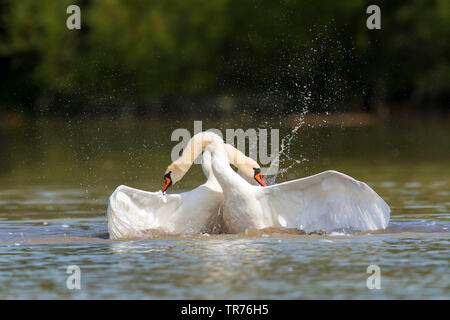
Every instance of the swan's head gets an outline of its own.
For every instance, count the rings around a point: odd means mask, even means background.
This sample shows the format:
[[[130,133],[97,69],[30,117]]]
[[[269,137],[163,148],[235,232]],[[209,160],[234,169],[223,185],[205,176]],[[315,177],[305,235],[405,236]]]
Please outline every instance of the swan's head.
[[[263,186],[267,186],[263,178],[259,164],[257,162],[250,158],[246,158],[246,161],[242,162],[233,163],[238,169],[241,176],[250,183],[255,180],[259,185]]]
[[[162,192],[166,192],[167,189],[173,184],[177,183],[184,176],[185,172],[189,169],[190,165],[181,163],[177,163],[175,162],[168,166],[166,170],[164,177],[164,186],[162,190]],[[185,165],[188,168],[184,168]]]
[[[261,168],[257,161],[247,156],[239,150],[235,148],[229,144],[225,144],[225,150],[230,163],[234,165],[238,169],[238,173],[250,184],[255,184],[255,180],[260,186],[266,186],[263,176],[261,172]]]
[[[266,186],[266,184],[263,178],[263,176],[261,172],[261,168],[257,167],[259,168],[253,168],[253,176],[256,181],[262,186]]]

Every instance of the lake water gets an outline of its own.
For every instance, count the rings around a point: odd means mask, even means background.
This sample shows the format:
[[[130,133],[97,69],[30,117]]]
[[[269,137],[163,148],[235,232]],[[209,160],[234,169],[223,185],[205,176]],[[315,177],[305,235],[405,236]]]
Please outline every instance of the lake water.
[[[272,231],[232,235],[197,235],[183,238],[169,237],[130,241],[112,241],[108,239],[106,213],[107,199],[117,185],[122,184],[151,191],[160,190],[165,167],[170,163],[170,150],[176,143],[170,141],[170,132],[177,127],[192,129],[192,123],[172,123],[169,127],[156,123],[110,120],[64,122],[43,120],[2,127],[0,133],[0,298],[5,299],[245,299],[420,299],[448,299],[450,294],[449,260],[450,226],[450,134],[446,123],[419,123],[401,122],[362,128],[304,128],[294,137],[289,155],[293,159],[305,159],[277,178],[278,182],[309,175],[328,169],[338,170],[366,182],[391,206],[392,214],[387,230],[369,233],[349,234],[301,235]],[[190,189],[203,182],[201,169],[196,165],[172,192]],[[67,266],[78,265],[81,271],[81,290],[69,290],[66,285]],[[366,284],[370,264],[380,267],[381,289],[368,289]],[[213,123],[209,127],[223,128],[230,127],[227,123]],[[281,136],[288,134],[290,129],[281,129]],[[282,167],[293,164],[286,159]]]

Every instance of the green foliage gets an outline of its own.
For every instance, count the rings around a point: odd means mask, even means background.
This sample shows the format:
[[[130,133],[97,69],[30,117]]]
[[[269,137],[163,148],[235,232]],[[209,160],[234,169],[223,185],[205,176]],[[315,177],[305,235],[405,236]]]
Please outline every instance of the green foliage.
[[[154,101],[161,101],[168,97],[206,97],[229,93],[239,96],[257,96],[256,105],[267,105],[268,111],[279,100],[288,111],[307,105],[313,109],[341,108],[350,103],[369,108],[378,102],[448,103],[450,88],[449,42],[450,34],[450,2],[446,0],[381,1],[382,29],[370,31],[366,27],[368,1],[257,0],[150,0],[86,0],[82,1],[50,0],[0,0],[0,65],[2,69],[0,80],[0,111],[10,108],[31,113],[117,112],[125,105],[143,105],[146,109]],[[66,7],[71,4],[79,4],[82,14],[82,30],[66,29]],[[174,109],[184,109],[182,104]],[[240,107],[251,107],[244,103]]]

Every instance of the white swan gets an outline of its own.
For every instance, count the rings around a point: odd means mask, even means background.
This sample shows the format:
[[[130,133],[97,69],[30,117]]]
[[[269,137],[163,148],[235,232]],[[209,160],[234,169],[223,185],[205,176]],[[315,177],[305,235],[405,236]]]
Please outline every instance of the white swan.
[[[149,192],[120,185],[109,198],[107,211],[108,221],[108,229],[111,239],[119,239],[142,237],[148,229],[155,229],[167,233],[175,233],[188,234],[213,231],[217,226],[218,220],[218,213],[223,197],[221,188],[211,171],[211,155],[209,151],[204,151],[202,159],[202,169],[207,178],[206,182],[193,190],[177,194],[170,194],[164,195],[160,192]],[[197,156],[203,149],[199,140],[191,139],[184,151],[184,156],[170,165],[165,178],[166,183],[163,189],[164,193],[170,185],[177,182],[188,170],[195,159],[187,156],[192,156],[195,150]],[[236,166],[245,179],[253,179],[251,167],[260,167],[257,163],[230,145],[226,144],[225,149],[230,162]]]
[[[229,232],[235,233],[242,232],[249,228],[261,229],[271,227],[297,228],[306,232],[321,231],[328,232],[341,229],[359,231],[385,229],[389,221],[390,207],[368,185],[344,174],[334,171],[327,171],[315,175],[262,188],[251,185],[235,172],[228,163],[226,150],[222,138],[210,132],[201,132],[191,139],[202,141],[202,147],[211,153],[211,165],[213,173],[222,189],[224,198],[223,211],[223,218]],[[185,170],[181,170],[176,166],[169,166],[168,171],[177,178],[174,183],[184,175]],[[180,159],[185,159],[188,155],[183,153]],[[189,156],[196,158],[195,152]]]

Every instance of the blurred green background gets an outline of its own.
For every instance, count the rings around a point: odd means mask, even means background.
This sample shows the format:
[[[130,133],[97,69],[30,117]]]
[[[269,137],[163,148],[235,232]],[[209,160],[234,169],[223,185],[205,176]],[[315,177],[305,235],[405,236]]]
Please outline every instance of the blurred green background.
[[[440,112],[448,107],[450,88],[450,1],[444,0],[383,1],[241,0],[137,0],[133,1],[117,0],[39,0],[0,0],[0,114],[22,113],[33,116],[86,114],[176,116],[200,113],[215,116],[248,110],[252,113],[296,112],[307,106],[309,111],[368,111],[374,113],[403,112],[407,109]],[[68,30],[66,26],[66,7],[76,3],[81,9],[81,30]],[[366,9],[372,3],[381,7],[381,30],[368,30]]]
[[[415,175],[447,178],[450,174],[449,116],[450,70],[450,2],[445,0],[383,1],[207,0],[145,0],[79,0],[0,0],[0,181],[5,188],[12,185],[65,183],[83,188],[102,187],[108,193],[121,183],[153,190],[160,188],[162,174],[170,161],[170,151],[177,142],[170,141],[171,132],[179,127],[193,131],[193,120],[202,120],[204,128],[279,128],[281,139],[293,139],[281,159],[281,168],[292,168],[278,176],[278,181],[309,175],[327,169],[340,170],[363,180],[413,180]],[[368,30],[366,9],[372,3],[381,7],[381,30]],[[68,30],[66,8],[75,3],[81,8],[81,30]],[[195,166],[177,188],[187,189],[197,186],[203,179],[199,166]],[[292,130],[301,123],[299,131]]]

